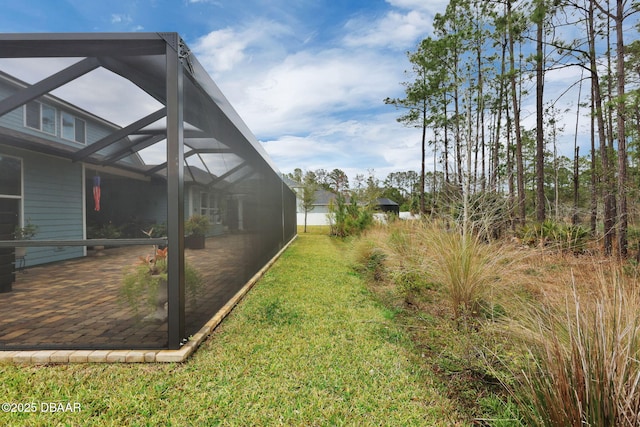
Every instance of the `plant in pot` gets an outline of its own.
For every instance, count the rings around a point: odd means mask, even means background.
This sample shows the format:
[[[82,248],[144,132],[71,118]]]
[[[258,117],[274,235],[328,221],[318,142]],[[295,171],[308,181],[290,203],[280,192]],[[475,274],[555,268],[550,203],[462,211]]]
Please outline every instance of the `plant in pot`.
[[[149,254],[145,257],[139,256],[140,262],[130,267],[125,271],[120,291],[120,296],[134,311],[136,318],[144,315],[143,321],[158,322],[163,323],[167,318],[167,248],[163,249],[154,246],[154,255]],[[189,297],[195,298],[201,284],[201,279],[197,271],[185,263],[185,284]]]
[[[188,219],[185,224],[185,231],[187,235],[185,239],[185,247],[192,249],[204,249],[205,245],[205,236],[209,229],[210,223],[208,217],[203,215],[195,214]]]
[[[87,227],[87,239],[116,239],[120,238],[122,234],[119,228],[110,222],[105,224]],[[89,247],[91,247],[94,252],[94,256],[102,256],[106,254],[102,251],[106,248],[102,245],[93,245]]]
[[[33,238],[37,234],[38,226],[33,224],[28,220],[26,224],[22,227],[16,227],[13,234],[15,240],[29,240]],[[27,248],[23,247],[16,246],[15,251],[15,258],[23,258],[26,256]]]

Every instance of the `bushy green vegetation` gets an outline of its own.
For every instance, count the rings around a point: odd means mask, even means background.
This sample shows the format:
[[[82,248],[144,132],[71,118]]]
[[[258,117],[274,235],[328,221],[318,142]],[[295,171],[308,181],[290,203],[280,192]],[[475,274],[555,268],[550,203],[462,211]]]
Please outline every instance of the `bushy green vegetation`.
[[[546,248],[524,249],[520,246],[491,243],[465,235],[461,231],[436,224],[411,224],[395,223],[386,227],[380,226],[369,232],[357,245],[354,253],[357,265],[368,274],[372,289],[388,306],[397,309],[402,322],[410,327],[411,337],[422,353],[423,361],[435,374],[449,381],[448,396],[459,402],[469,418],[492,425],[563,426],[630,426],[639,424],[640,392],[640,293],[636,275],[622,273],[613,260],[588,261],[577,265],[582,269],[568,280],[560,278],[581,258],[555,251],[556,264],[548,264]],[[558,232],[553,223],[546,223],[544,233]]]
[[[80,402],[82,412],[38,413],[0,413],[0,426],[80,425],[85,426],[249,426],[378,425],[401,426],[443,426],[460,425],[463,419],[458,409],[441,392],[446,386],[435,381],[429,372],[414,362],[415,354],[405,331],[393,321],[393,312],[379,305],[371,295],[345,255],[351,243],[328,237],[326,229],[318,228],[299,237],[191,359],[182,364],[143,365],[139,364],[105,364],[26,366],[0,365],[0,394],[5,402]]]
[[[480,237],[464,233],[455,227],[448,229],[444,223],[406,223],[399,221],[379,228],[376,243],[364,239],[359,257],[368,265],[375,261],[376,275],[380,276],[380,271],[384,270],[387,277],[402,291],[409,294],[413,291],[427,287],[438,288],[444,300],[448,302],[454,317],[458,318],[466,314],[478,315],[482,305],[491,293],[496,292],[500,289],[502,276],[511,268],[512,263],[501,245],[484,243]],[[376,260],[384,260],[383,264]]]
[[[359,204],[355,196],[351,197],[348,204],[345,198],[341,193],[337,193],[335,198],[329,206],[330,211],[333,216],[333,221],[331,225],[331,234],[340,237],[345,237],[359,234],[372,224],[373,220],[373,213],[369,206],[363,206]]]
[[[504,309],[500,303],[508,293],[509,282],[504,280],[514,264],[498,245],[484,243],[470,236],[465,237],[456,229],[447,229],[446,225],[398,221],[385,226],[379,225],[372,228],[354,246],[354,261],[358,272],[368,278],[372,291],[395,315],[394,320],[408,331],[419,353],[421,364],[446,385],[441,392],[458,403],[468,423],[489,422],[496,425],[519,425],[512,400],[500,385],[493,366],[488,366],[487,360],[500,367],[494,354],[506,344],[489,333],[486,324],[504,316]]]
[[[561,250],[572,251],[578,253],[583,252],[589,240],[589,231],[583,227],[577,225],[565,224],[546,219],[544,222],[527,224],[520,229],[518,234],[522,242],[530,246],[545,246]]]

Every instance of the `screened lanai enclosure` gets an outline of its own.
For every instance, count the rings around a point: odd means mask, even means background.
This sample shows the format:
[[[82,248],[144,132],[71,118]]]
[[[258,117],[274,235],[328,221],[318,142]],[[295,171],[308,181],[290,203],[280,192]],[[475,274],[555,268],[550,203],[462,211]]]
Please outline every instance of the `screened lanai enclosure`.
[[[295,195],[285,184],[266,152],[177,33],[0,34],[0,350],[45,349],[177,349],[209,320],[296,236]]]

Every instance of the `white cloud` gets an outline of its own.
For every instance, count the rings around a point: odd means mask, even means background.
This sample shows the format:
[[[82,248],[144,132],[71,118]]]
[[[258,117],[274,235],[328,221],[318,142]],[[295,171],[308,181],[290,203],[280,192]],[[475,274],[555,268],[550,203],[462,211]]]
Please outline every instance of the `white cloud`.
[[[351,114],[361,114],[372,108],[383,107],[382,100],[388,96],[395,96],[401,87],[399,83],[403,78],[403,68],[397,59],[370,49],[366,50],[335,46],[325,48],[302,45],[305,50],[288,52],[285,35],[289,36],[293,31],[287,27],[269,22],[261,21],[236,29],[228,28],[213,32],[197,40],[192,49],[203,65],[210,73],[225,95],[255,134],[269,137],[277,135],[310,133],[326,123],[330,117],[352,110]]]
[[[112,14],[111,17],[111,23],[114,24],[132,23],[132,19],[129,15],[121,14]]]
[[[264,147],[282,171],[289,172],[295,169],[339,168],[350,174],[363,173],[372,168],[383,177],[392,171],[415,169],[420,165],[419,131],[399,125],[395,119],[399,113],[383,103],[383,98],[401,96],[406,57],[405,50],[411,48],[421,37],[429,23],[423,11],[390,11],[373,24],[367,20],[352,19],[343,29],[351,34],[326,45],[317,45],[323,35],[311,26],[301,33],[291,27],[265,20],[253,21],[215,31],[191,43],[193,51],[251,130],[263,141]],[[304,33],[315,37],[299,36]]]
[[[418,170],[420,162],[420,131],[413,128],[406,128],[395,122],[395,115],[387,114],[373,117],[367,120],[328,121],[319,129],[305,136],[284,136],[264,143],[267,151],[282,171],[291,172],[296,168],[311,170],[322,168],[330,170],[336,168],[343,169],[351,178],[357,174],[366,174],[367,169],[374,169],[376,174],[383,179],[390,172],[402,170]]]
[[[443,12],[448,4],[449,4],[449,0],[432,0],[428,1],[420,0],[386,0],[391,6],[403,9],[410,10],[419,10],[433,14],[439,12]]]
[[[202,52],[203,65],[207,68],[219,72],[227,71],[231,69],[245,58],[244,51],[251,39],[239,37],[230,27],[222,30],[214,31],[199,39],[194,47],[195,52]]]
[[[545,84],[561,83],[563,87],[567,87],[578,81],[586,75],[587,73],[580,67],[575,66],[566,68],[551,70],[545,72]]]
[[[412,10],[404,14],[394,11],[389,12],[382,18],[372,23],[367,17],[360,17],[351,20],[344,26],[348,33],[345,37],[344,41],[346,45],[356,47],[382,47],[405,48],[412,45],[418,39],[426,35],[427,31],[432,28],[431,21],[428,15],[416,10]]]
[[[449,1],[445,0],[428,1],[420,0],[386,0],[394,9],[390,10],[381,17],[373,20],[368,16],[361,16],[351,19],[345,26],[346,33],[344,40],[346,45],[356,47],[367,47],[371,48],[380,47],[393,48],[403,50],[414,47],[415,43],[433,30],[432,21],[436,13],[443,13]]]
[[[236,28],[228,27],[224,29],[214,31],[197,39],[191,46],[202,64],[214,77],[235,69],[241,64],[245,67],[256,59],[268,60],[281,55],[282,45],[280,38],[291,34],[291,29],[281,24],[266,20],[256,20],[245,23],[242,27]]]
[[[313,54],[306,52],[289,56],[281,63],[268,70],[264,76],[259,77],[257,82],[245,88],[243,99],[236,104],[238,109],[256,127],[256,131],[271,134],[287,130],[283,126],[294,126],[289,132],[298,132],[315,127],[314,123],[322,122],[322,118],[355,108],[365,110],[374,106],[382,105],[382,99],[395,89],[398,80],[392,80],[399,76],[394,66],[385,58],[365,52],[355,54],[349,51],[331,50]]]

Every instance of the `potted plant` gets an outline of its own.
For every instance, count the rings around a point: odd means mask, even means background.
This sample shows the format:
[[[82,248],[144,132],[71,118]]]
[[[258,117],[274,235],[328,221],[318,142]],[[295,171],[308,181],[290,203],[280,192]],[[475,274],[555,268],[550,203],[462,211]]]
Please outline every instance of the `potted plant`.
[[[185,224],[185,231],[187,235],[185,239],[185,247],[192,249],[204,249],[205,245],[205,236],[209,229],[210,224],[207,216],[195,214],[188,219]]]
[[[167,320],[167,248],[163,249],[154,246],[154,255],[149,254],[145,257],[139,257],[140,263],[129,267],[125,272],[120,290],[120,296],[133,310],[137,318],[144,314],[143,320],[162,323]],[[190,297],[195,298],[201,283],[201,278],[195,269],[185,263],[185,285]]]
[[[38,226],[33,224],[27,219],[27,223],[22,227],[16,227],[13,234],[15,240],[29,240],[33,238],[37,234]],[[15,251],[15,258],[24,258],[26,255],[27,247],[22,247],[16,246]]]
[[[87,227],[87,239],[116,239],[120,238],[122,233],[119,228],[110,222],[104,224]],[[103,256],[106,254],[102,251],[106,248],[104,245],[94,245],[88,246],[94,250],[94,256]]]

